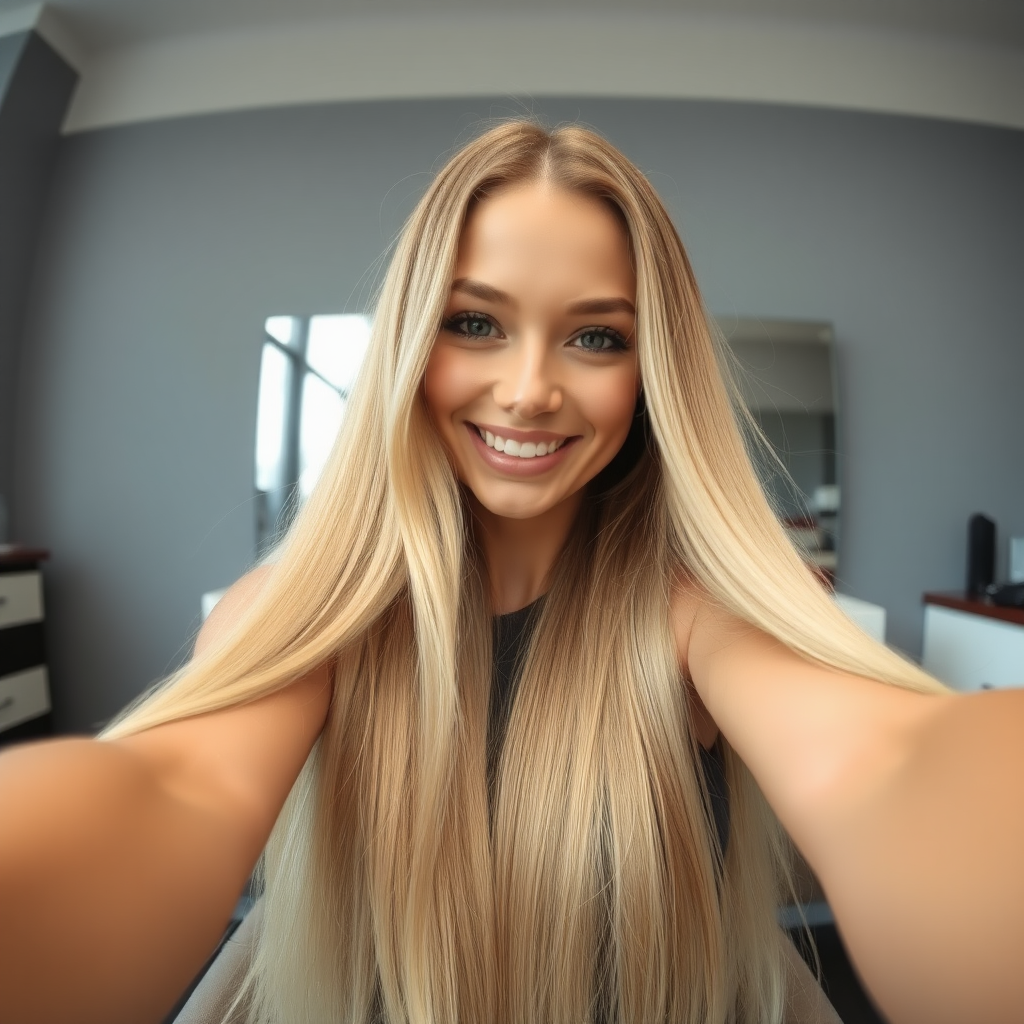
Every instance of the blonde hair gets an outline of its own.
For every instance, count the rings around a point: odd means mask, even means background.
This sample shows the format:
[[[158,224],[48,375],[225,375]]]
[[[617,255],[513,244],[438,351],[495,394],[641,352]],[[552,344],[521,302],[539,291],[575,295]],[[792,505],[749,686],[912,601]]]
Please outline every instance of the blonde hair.
[[[723,864],[671,639],[668,611],[672,587],[683,576],[727,608],[814,661],[922,691],[938,685],[848,622],[790,546],[757,481],[743,443],[744,418],[681,242],[651,185],[627,159],[598,135],[573,125],[549,133],[531,122],[512,122],[486,132],[455,155],[430,186],[400,238],[379,297],[370,349],[324,476],[282,543],[262,592],[226,641],[205,653],[124,715],[108,736],[256,699],[326,662],[332,662],[335,692],[327,723],[288,799],[266,848],[264,915],[246,989],[250,1018],[265,1024],[348,1022],[653,1022],[778,1022],[786,995],[775,908],[788,887],[788,842],[747,770],[725,745],[732,827]],[[637,344],[650,438],[618,483],[588,489],[578,521],[559,559],[525,660],[489,807],[485,767],[492,645],[485,573],[458,483],[421,399],[421,383],[450,287],[462,226],[472,204],[503,187],[540,179],[611,204],[626,225],[637,277]]]

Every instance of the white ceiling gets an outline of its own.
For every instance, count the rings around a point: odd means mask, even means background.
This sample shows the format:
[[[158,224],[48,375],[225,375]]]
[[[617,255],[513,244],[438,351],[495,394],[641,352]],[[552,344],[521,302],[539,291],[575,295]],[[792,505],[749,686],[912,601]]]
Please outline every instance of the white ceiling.
[[[64,130],[79,131],[161,118],[293,104],[398,98],[505,96],[517,101],[545,95],[692,98],[799,104],[971,121],[1024,129],[1024,0],[60,0],[25,7],[24,0],[0,0],[0,34],[35,26],[82,74]]]
[[[1024,0],[56,0],[48,4],[86,52],[207,32],[256,28],[336,18],[340,16],[379,17],[428,14],[507,15],[560,12],[585,17],[592,13],[679,15],[684,13],[808,21],[824,25],[848,25],[881,30],[933,34],[1013,46],[1024,46]],[[0,0],[0,13],[25,8],[25,0]]]

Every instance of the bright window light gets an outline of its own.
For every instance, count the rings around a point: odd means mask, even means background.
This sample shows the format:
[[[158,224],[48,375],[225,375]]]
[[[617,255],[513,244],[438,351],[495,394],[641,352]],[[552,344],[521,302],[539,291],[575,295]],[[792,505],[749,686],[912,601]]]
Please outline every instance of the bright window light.
[[[341,424],[345,403],[338,391],[327,384],[314,374],[307,373],[303,383],[299,434],[298,485],[300,499],[305,500],[312,490],[327,460]]]
[[[256,448],[256,489],[262,491],[272,491],[284,485],[286,430],[286,409],[291,373],[290,359],[276,346],[266,342],[263,347],[259,383]]]
[[[360,314],[323,314],[310,316],[273,315],[265,321],[257,416],[255,472],[257,540],[262,549],[287,525],[299,504],[311,493],[334,444],[349,396],[369,344],[370,318]]]
[[[369,319],[362,315],[318,315],[310,319],[306,359],[309,366],[338,390],[347,392],[354,382],[367,348],[370,331]]]

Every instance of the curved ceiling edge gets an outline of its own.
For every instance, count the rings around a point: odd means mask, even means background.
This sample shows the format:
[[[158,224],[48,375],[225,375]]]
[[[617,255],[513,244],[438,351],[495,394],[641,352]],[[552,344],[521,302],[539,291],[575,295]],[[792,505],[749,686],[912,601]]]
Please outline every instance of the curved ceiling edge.
[[[82,77],[65,125],[66,133],[179,116],[306,103],[409,98],[579,96],[710,99],[794,104],[930,117],[1024,129],[1024,51],[935,37],[788,22],[685,17],[503,18],[341,19],[332,22],[184,37],[92,55],[81,68]]]

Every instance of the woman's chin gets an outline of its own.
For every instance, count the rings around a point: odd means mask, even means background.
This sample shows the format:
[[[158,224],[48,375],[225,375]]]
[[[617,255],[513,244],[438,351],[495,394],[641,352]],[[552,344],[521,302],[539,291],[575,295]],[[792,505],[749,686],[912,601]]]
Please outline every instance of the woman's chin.
[[[571,501],[574,505],[578,502],[581,491],[566,495],[562,494],[544,495],[507,494],[495,493],[489,488],[477,490],[468,488],[478,512],[497,518],[513,520],[530,520],[542,517],[558,509],[564,511],[565,502]]]

